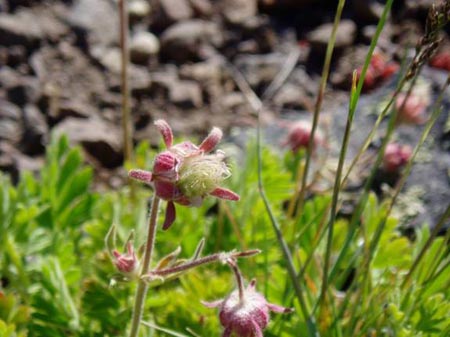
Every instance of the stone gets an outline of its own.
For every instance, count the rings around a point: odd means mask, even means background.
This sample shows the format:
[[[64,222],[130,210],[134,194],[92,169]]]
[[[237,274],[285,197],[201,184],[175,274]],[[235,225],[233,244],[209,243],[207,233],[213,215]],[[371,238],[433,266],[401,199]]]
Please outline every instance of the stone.
[[[104,0],[77,0],[72,7],[67,18],[69,25],[77,32],[79,37],[86,40],[86,41],[91,47],[94,45],[99,44],[103,46],[108,46],[117,43],[119,35],[119,17],[117,8],[112,1]]]
[[[92,158],[100,163],[105,167],[112,168],[119,166],[123,160],[123,148],[121,132],[119,128],[98,118],[81,119],[69,117],[60,123],[56,125],[54,129],[56,134],[66,134],[72,143],[81,144],[86,151]]]
[[[167,27],[174,23],[182,21],[189,19],[193,16],[193,11],[190,5],[188,0],[159,0],[158,14],[157,12],[155,16],[156,20],[155,25],[162,27]]]
[[[161,37],[161,54],[166,58],[174,60],[181,63],[191,60],[199,60],[204,59],[204,55],[201,54],[204,47],[209,45],[217,48],[222,46],[224,39],[223,32],[216,23],[197,19],[179,22],[173,25],[164,31]]]
[[[0,99],[0,140],[4,140],[9,142],[13,144],[17,144],[20,140],[22,136],[21,113],[21,109],[12,103],[2,99]]]
[[[26,102],[36,102],[40,97],[42,92],[40,87],[39,82],[36,78],[29,76],[25,76],[21,74],[13,69],[9,67],[5,66],[0,69],[0,87],[3,87],[6,91],[8,100],[20,106],[26,105]]]
[[[307,39],[311,44],[313,50],[322,54],[326,51],[327,46],[330,39],[333,27],[333,23],[326,23],[316,28],[307,34]],[[356,37],[357,29],[356,25],[353,21],[349,20],[342,20],[339,24],[336,35],[335,49],[340,50],[344,48],[352,45]]]
[[[128,3],[128,11],[130,18],[131,21],[136,20],[140,20],[146,18],[151,12],[151,7],[149,1],[143,0],[133,0]]]
[[[23,110],[24,130],[22,141],[22,148],[23,152],[29,155],[35,155],[44,153],[48,135],[48,126],[44,116],[35,105],[26,105]]]
[[[193,81],[185,80],[179,80],[172,83],[170,87],[169,96],[170,101],[176,105],[187,108],[197,108],[201,107],[203,102],[202,93],[200,86],[197,82]]]
[[[27,156],[23,154],[18,150],[10,144],[0,141],[0,170],[8,173],[11,177],[13,183],[16,184],[19,179],[20,172],[27,171],[37,174],[43,165],[44,161],[42,157],[33,157]]]
[[[278,107],[285,109],[308,110],[311,105],[310,100],[307,96],[303,88],[293,84],[288,83],[281,87],[280,89],[273,99],[273,103]]]
[[[64,35],[68,33],[67,27],[55,17],[51,10],[45,7],[31,8],[20,8],[13,14],[0,13],[0,44],[9,46],[14,45],[24,45],[30,48],[36,48],[42,40],[47,39],[54,42]]]
[[[210,17],[213,13],[213,7],[210,1],[208,0],[190,0],[190,3],[192,8],[196,15],[196,16],[203,17]]]
[[[158,54],[160,47],[159,41],[157,37],[153,34],[145,31],[137,32],[131,39],[130,44],[130,58],[132,62],[140,64],[146,64],[152,56]]]
[[[367,0],[363,1],[359,0],[353,0],[352,3],[353,9],[357,17],[362,20],[369,23],[377,23],[381,17],[384,7],[384,5],[376,0]]]
[[[223,10],[222,11],[223,15],[227,22],[231,23],[236,25],[244,23],[247,19],[256,15],[258,10],[257,0],[223,0],[222,3]]]

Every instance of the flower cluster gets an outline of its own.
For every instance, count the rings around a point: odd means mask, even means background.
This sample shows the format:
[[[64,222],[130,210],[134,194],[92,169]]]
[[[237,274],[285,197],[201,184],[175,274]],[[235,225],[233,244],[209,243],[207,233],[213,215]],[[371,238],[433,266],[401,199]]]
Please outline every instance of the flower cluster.
[[[408,145],[401,145],[397,143],[389,143],[386,148],[383,159],[383,168],[386,172],[393,173],[397,173],[400,169],[404,167],[411,157],[412,155],[412,148]]]
[[[290,313],[292,309],[279,306],[274,304],[268,303],[264,296],[255,290],[256,281],[252,280],[248,286],[240,294],[238,289],[234,290],[229,296],[224,299],[212,302],[203,302],[204,305],[210,308],[219,307],[219,318],[224,330],[222,337],[230,337],[233,333],[239,337],[263,337],[262,332],[268,324],[270,316],[269,315],[270,311],[281,313]]]
[[[372,56],[364,80],[364,84],[363,89],[368,90],[373,89],[376,85],[385,80],[389,78],[399,70],[399,66],[397,62],[392,61],[388,61],[384,55],[376,51]],[[361,75],[362,67],[357,70],[358,78]]]
[[[173,133],[167,122],[163,120],[157,120],[155,124],[162,136],[167,149],[156,156],[152,172],[141,170],[131,170],[128,175],[132,178],[154,186],[156,196],[168,202],[163,229],[169,228],[175,219],[175,203],[187,206],[200,206],[204,198],[209,195],[228,200],[239,200],[239,196],[230,190],[220,187],[221,182],[229,176],[230,172],[224,161],[225,157],[223,152],[210,153],[222,139],[222,130],[214,128],[202,143],[198,146],[188,141],[173,145]]]
[[[428,106],[428,101],[427,96],[422,95],[414,93],[408,94],[404,93],[400,93],[397,97],[395,103],[395,107],[398,112],[397,119],[398,123],[406,124],[419,125],[425,123],[427,118],[426,115],[426,110]]]
[[[290,148],[293,153],[298,152],[300,149],[308,147],[311,137],[311,133],[312,127],[311,123],[307,121],[298,121],[288,126],[288,133],[286,138],[282,144],[282,146],[286,146]],[[323,137],[319,129],[314,133],[314,139],[313,144],[315,148],[318,145],[323,144]]]

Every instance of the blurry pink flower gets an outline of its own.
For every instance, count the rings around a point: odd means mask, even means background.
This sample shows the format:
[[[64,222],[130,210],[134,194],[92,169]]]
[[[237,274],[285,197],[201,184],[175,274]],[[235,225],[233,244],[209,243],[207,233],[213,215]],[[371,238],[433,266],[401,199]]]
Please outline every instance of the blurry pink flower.
[[[117,251],[118,250],[113,250],[112,253],[114,257],[114,264],[118,271],[126,275],[133,275],[138,268],[139,262],[137,258],[133,247],[131,242],[128,242],[127,247],[127,252],[122,254]]]
[[[437,54],[430,60],[430,64],[432,67],[445,70],[450,71],[450,51],[444,51]]]
[[[303,148],[307,148],[311,137],[312,124],[307,121],[300,121],[295,123],[294,123],[288,127],[288,134],[286,138],[282,144],[282,146],[288,146],[294,153],[298,151]],[[323,137],[319,130],[316,130],[314,137],[314,147],[323,143]]]
[[[239,196],[230,190],[220,187],[220,183],[231,174],[224,161],[225,156],[223,152],[210,153],[222,139],[222,130],[214,128],[201,144],[197,146],[188,141],[173,145],[173,135],[170,126],[163,120],[158,120],[154,123],[163,137],[167,150],[156,156],[152,172],[141,170],[132,170],[128,173],[130,177],[148,184],[153,183],[156,196],[168,202],[163,229],[169,228],[175,219],[175,203],[187,206],[200,206],[204,198],[209,195],[228,200],[239,200]]]
[[[363,88],[367,90],[373,89],[376,85],[383,81],[388,79],[398,71],[400,67],[397,62],[387,60],[386,56],[379,52],[375,52],[372,56],[364,79],[364,83]],[[362,71],[362,67],[357,69],[357,75],[359,80]]]
[[[407,164],[412,155],[412,148],[408,145],[401,145],[397,143],[389,143],[386,148],[383,159],[383,169],[387,172],[393,173],[397,172]]]
[[[397,110],[397,119],[399,123],[418,125],[422,124],[426,122],[426,109],[428,105],[426,97],[412,93],[408,97],[406,93],[400,93],[397,97],[395,103],[395,107]]]
[[[270,317],[268,312],[287,313],[292,312],[292,309],[268,303],[264,296],[255,290],[256,281],[252,280],[248,286],[243,292],[242,300],[240,297],[238,289],[235,290],[225,299],[212,302],[203,302],[204,305],[210,308],[218,307],[220,321],[224,329],[222,337],[230,337],[233,333],[238,337],[263,337],[262,331],[267,327]]]

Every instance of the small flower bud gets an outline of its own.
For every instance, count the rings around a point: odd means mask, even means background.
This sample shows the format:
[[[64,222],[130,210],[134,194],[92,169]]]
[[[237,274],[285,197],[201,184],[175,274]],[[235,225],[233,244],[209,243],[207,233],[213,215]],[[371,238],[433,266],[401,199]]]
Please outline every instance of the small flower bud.
[[[269,312],[288,313],[293,309],[286,308],[269,303],[262,294],[256,292],[255,287],[256,282],[253,280],[244,291],[241,299],[238,288],[234,291],[225,299],[209,303],[203,302],[204,305],[211,308],[215,307],[219,307],[219,318],[224,330],[222,337],[230,337],[233,333],[238,337],[263,337],[262,332],[268,324],[270,319]]]
[[[388,172],[392,173],[397,172],[404,167],[411,157],[412,153],[412,148],[408,145],[401,145],[397,143],[389,143],[386,148],[383,159],[383,169]]]
[[[119,253],[116,249],[112,252],[114,256],[114,263],[118,271],[128,276],[134,275],[139,266],[139,262],[137,258],[133,247],[130,241],[127,245],[127,252],[123,254]]]

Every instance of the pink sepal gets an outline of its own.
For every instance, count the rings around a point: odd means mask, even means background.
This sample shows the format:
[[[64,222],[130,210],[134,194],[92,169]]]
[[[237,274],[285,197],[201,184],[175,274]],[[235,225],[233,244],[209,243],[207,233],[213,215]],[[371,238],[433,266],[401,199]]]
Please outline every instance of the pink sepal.
[[[252,320],[253,329],[254,333],[254,337],[263,337],[262,329],[261,328],[255,320]]]
[[[277,305],[270,303],[268,303],[268,308],[272,311],[278,313],[289,313],[293,311],[291,308],[287,308]]]
[[[227,200],[238,201],[240,198],[240,196],[232,191],[225,188],[218,187],[210,193],[210,195],[223,199]]]
[[[209,308],[215,308],[220,306],[223,302],[223,300],[215,300],[217,301],[209,302],[205,301],[201,301],[201,303],[205,306]]]
[[[205,153],[209,153],[211,151],[215,148],[222,138],[223,134],[221,130],[219,128],[215,127],[211,130],[211,131],[209,135],[205,138],[203,142],[200,144],[199,149],[205,152]]]
[[[132,169],[134,170],[130,170],[128,174],[130,178],[141,181],[148,184],[152,182],[152,173],[148,171],[136,169]]]
[[[167,148],[171,147],[173,143],[173,135],[172,130],[168,123],[164,120],[160,119],[154,122],[154,123],[160,132],[163,138],[165,144]]]
[[[175,220],[176,216],[176,211],[174,203],[171,201],[170,200],[167,204],[165,216],[165,218],[162,229],[165,230],[167,230],[172,225]]]

